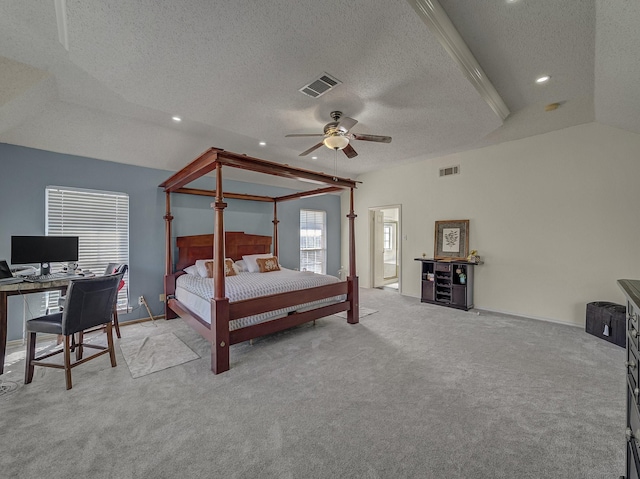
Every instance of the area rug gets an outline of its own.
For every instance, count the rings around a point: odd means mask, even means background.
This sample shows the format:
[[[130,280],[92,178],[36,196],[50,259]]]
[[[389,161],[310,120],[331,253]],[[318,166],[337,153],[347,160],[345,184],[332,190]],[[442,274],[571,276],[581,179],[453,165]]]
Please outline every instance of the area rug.
[[[195,359],[199,359],[199,356],[177,337],[173,333],[169,333],[147,336],[141,339],[120,342],[120,348],[133,378],[137,378],[178,365],[182,364]]]
[[[363,318],[364,317],[378,312],[377,310],[364,307],[360,307],[359,312],[359,318]],[[335,315],[345,319],[347,318],[347,313],[345,310],[344,312],[340,312],[335,314]]]

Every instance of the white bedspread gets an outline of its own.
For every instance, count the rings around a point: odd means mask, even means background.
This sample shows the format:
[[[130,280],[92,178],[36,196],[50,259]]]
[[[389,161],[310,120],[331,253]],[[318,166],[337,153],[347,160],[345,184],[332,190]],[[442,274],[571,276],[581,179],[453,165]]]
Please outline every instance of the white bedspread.
[[[339,282],[340,280],[332,276],[289,270],[284,268],[279,271],[264,273],[250,273],[244,272],[234,276],[226,277],[225,285],[226,295],[232,302],[291,291],[305,289]],[[210,323],[210,300],[213,295],[213,278],[204,278],[194,275],[185,274],[178,278],[176,284],[176,298],[200,317]],[[279,317],[286,316],[287,312],[303,310],[345,300],[347,295],[342,295],[325,299],[234,320],[230,322],[230,330],[236,329]]]

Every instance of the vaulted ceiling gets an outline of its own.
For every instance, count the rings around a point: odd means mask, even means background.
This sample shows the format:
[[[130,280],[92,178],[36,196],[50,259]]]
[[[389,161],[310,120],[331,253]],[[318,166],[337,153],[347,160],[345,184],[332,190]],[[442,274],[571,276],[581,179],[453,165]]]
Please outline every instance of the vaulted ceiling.
[[[57,0],[64,17],[57,19],[54,0],[4,0],[0,5],[0,142],[167,170],[177,170],[209,146],[326,172],[333,172],[334,152],[323,146],[304,158],[297,155],[322,139],[310,137],[286,138],[286,134],[321,133],[334,109],[360,121],[351,132],[392,136],[391,144],[352,140],[358,157],[338,156],[338,174],[354,177],[363,172],[524,137],[594,121],[640,133],[640,2],[633,0],[439,0],[442,7],[511,113],[504,121],[491,109],[408,0],[313,1],[309,0],[160,1],[156,0]],[[325,71],[342,83],[319,98],[307,97],[298,91]],[[544,85],[534,82],[541,75],[552,76]],[[544,111],[549,103],[561,103],[555,111]]]

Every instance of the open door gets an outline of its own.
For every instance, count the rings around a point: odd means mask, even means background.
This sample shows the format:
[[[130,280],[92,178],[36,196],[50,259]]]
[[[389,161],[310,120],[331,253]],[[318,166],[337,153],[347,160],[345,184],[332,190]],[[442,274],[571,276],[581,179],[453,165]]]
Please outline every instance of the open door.
[[[384,249],[383,245],[384,225],[384,213],[380,210],[373,210],[373,217],[373,272],[374,274],[373,287],[379,287],[384,285]]]
[[[400,206],[391,206],[387,207],[370,208],[371,241],[372,287],[400,290],[401,247]]]

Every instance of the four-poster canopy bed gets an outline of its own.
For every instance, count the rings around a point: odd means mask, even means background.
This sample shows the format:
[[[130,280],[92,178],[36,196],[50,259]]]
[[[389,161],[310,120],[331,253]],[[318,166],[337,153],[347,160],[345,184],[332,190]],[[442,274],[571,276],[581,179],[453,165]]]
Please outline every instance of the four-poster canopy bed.
[[[354,190],[357,184],[354,180],[338,177],[233,153],[211,147],[160,185],[166,193],[165,235],[166,245],[165,280],[165,318],[170,319],[179,316],[211,343],[211,369],[216,374],[229,370],[229,346],[247,340],[282,330],[346,310],[348,323],[355,324],[359,319],[358,281],[355,271]],[[241,280],[233,276],[225,276],[225,257],[235,261],[242,260],[243,256],[270,253],[273,242],[273,256],[278,257],[278,232],[277,205],[281,202],[343,190],[350,189],[349,232],[349,273],[346,281],[339,281],[332,277],[323,284],[318,274],[297,272],[302,277],[292,286],[279,286],[276,293],[258,296],[241,292],[236,295]],[[215,225],[214,234],[180,237],[176,241],[179,252],[175,272],[173,268],[171,193],[194,194],[214,197]],[[278,197],[272,197],[222,192],[222,170],[224,166],[232,167],[325,185],[325,187]],[[244,200],[270,202],[274,204],[273,237],[245,234],[241,232],[224,232],[224,197]],[[213,280],[213,297],[207,300],[206,311],[191,305],[184,290],[190,281],[197,282],[182,270],[207,257],[214,260],[208,264]],[[188,183],[214,170],[216,174],[216,191],[185,188]],[[289,282],[294,273],[277,271],[262,275],[248,274],[253,282],[260,276],[282,279],[281,283]],[[255,322],[242,322],[248,318],[258,318]],[[236,296],[230,301],[230,292]],[[269,286],[261,291],[273,289]]]

